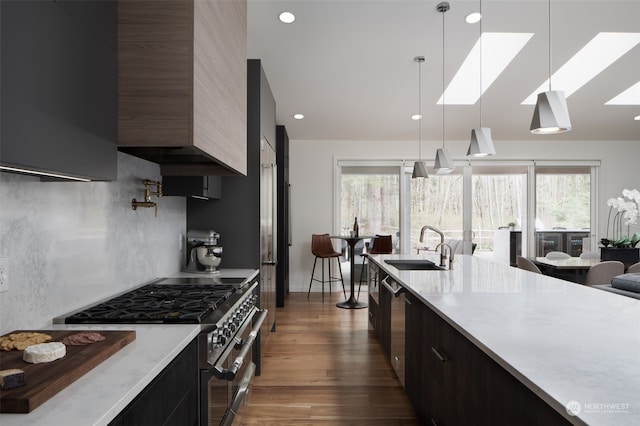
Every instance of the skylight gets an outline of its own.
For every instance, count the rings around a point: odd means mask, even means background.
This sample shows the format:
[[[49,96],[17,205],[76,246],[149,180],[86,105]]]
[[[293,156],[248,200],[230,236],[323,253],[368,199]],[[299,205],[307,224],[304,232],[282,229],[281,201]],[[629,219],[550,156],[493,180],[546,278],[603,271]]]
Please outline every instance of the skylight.
[[[637,45],[640,41],[640,33],[610,33],[600,32],[567,62],[551,76],[551,90],[562,90],[567,98],[572,94]],[[536,103],[537,94],[549,90],[549,79],[544,82],[523,101],[521,105],[532,105]]]
[[[610,100],[604,104],[606,105],[640,105],[640,81],[635,84]]]
[[[533,33],[488,33],[482,33],[482,89],[484,93],[504,70],[532,37]],[[447,105],[474,105],[481,95],[480,90],[480,38],[476,43],[446,89],[444,94]],[[436,104],[442,105],[442,95]]]

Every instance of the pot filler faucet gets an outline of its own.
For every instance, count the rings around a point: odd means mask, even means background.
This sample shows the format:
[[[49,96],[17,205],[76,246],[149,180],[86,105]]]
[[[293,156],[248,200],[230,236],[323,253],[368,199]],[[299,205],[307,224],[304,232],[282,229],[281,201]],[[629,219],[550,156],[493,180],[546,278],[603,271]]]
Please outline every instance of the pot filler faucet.
[[[440,235],[440,243],[436,247],[436,251],[439,246],[441,248],[440,261],[440,266],[446,266],[445,246],[449,248],[450,258],[450,267],[453,260],[453,253],[450,246],[444,243],[444,236],[443,232],[436,228],[428,225],[424,225],[421,229],[419,240],[422,243],[424,239],[424,235],[426,230],[430,230]]]

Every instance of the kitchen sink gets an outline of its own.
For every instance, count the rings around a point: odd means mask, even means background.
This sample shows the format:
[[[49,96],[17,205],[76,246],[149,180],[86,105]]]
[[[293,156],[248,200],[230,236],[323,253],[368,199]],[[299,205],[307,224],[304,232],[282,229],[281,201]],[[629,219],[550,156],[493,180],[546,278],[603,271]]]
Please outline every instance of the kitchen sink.
[[[390,259],[384,261],[394,267],[400,270],[444,270],[446,269],[437,265],[433,262],[428,260],[420,259]]]

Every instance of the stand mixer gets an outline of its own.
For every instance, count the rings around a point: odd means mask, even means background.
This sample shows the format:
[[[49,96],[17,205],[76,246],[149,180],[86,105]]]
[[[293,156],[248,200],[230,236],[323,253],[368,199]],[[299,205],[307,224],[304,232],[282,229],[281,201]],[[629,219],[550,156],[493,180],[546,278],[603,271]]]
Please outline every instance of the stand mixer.
[[[185,272],[189,272],[211,274],[219,273],[218,267],[221,261],[222,251],[222,247],[217,247],[217,241],[220,236],[218,233],[212,230],[191,230],[187,232],[187,249],[188,257]]]

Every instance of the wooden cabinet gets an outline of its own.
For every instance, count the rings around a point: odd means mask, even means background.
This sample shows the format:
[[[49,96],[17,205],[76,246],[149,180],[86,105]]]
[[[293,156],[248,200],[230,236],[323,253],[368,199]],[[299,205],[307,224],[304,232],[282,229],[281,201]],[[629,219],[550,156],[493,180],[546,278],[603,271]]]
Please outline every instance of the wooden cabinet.
[[[413,303],[406,305],[406,391],[418,414],[425,423],[447,426],[464,424],[483,425],[553,425],[570,424],[567,420],[511,374],[498,364],[435,312],[412,296],[406,295]]]
[[[146,425],[158,425],[195,426],[198,422],[198,381],[197,344],[195,339],[111,422],[109,426]]]
[[[423,393],[428,390],[425,380],[427,370],[424,360],[428,345],[424,338],[431,334],[425,330],[427,323],[425,313],[426,307],[415,299],[411,294],[404,295],[411,303],[407,305],[405,313],[406,321],[406,328],[405,375],[405,390],[418,415],[422,419],[426,419],[430,417],[430,411],[426,406],[435,395],[424,395]]]
[[[222,196],[222,189],[221,176],[165,176],[162,181],[163,196],[185,196],[202,199],[220,199]]]
[[[118,142],[120,150],[159,163],[162,175],[190,176],[247,174],[247,47],[246,0],[194,0],[132,1],[120,0],[118,4]]]
[[[115,48],[116,28],[116,1],[86,2],[62,1],[2,1],[0,3],[1,56],[0,63],[2,124],[0,128],[0,165],[7,167],[20,168],[35,172],[56,174],[93,180],[115,180],[117,176],[117,57]]]

